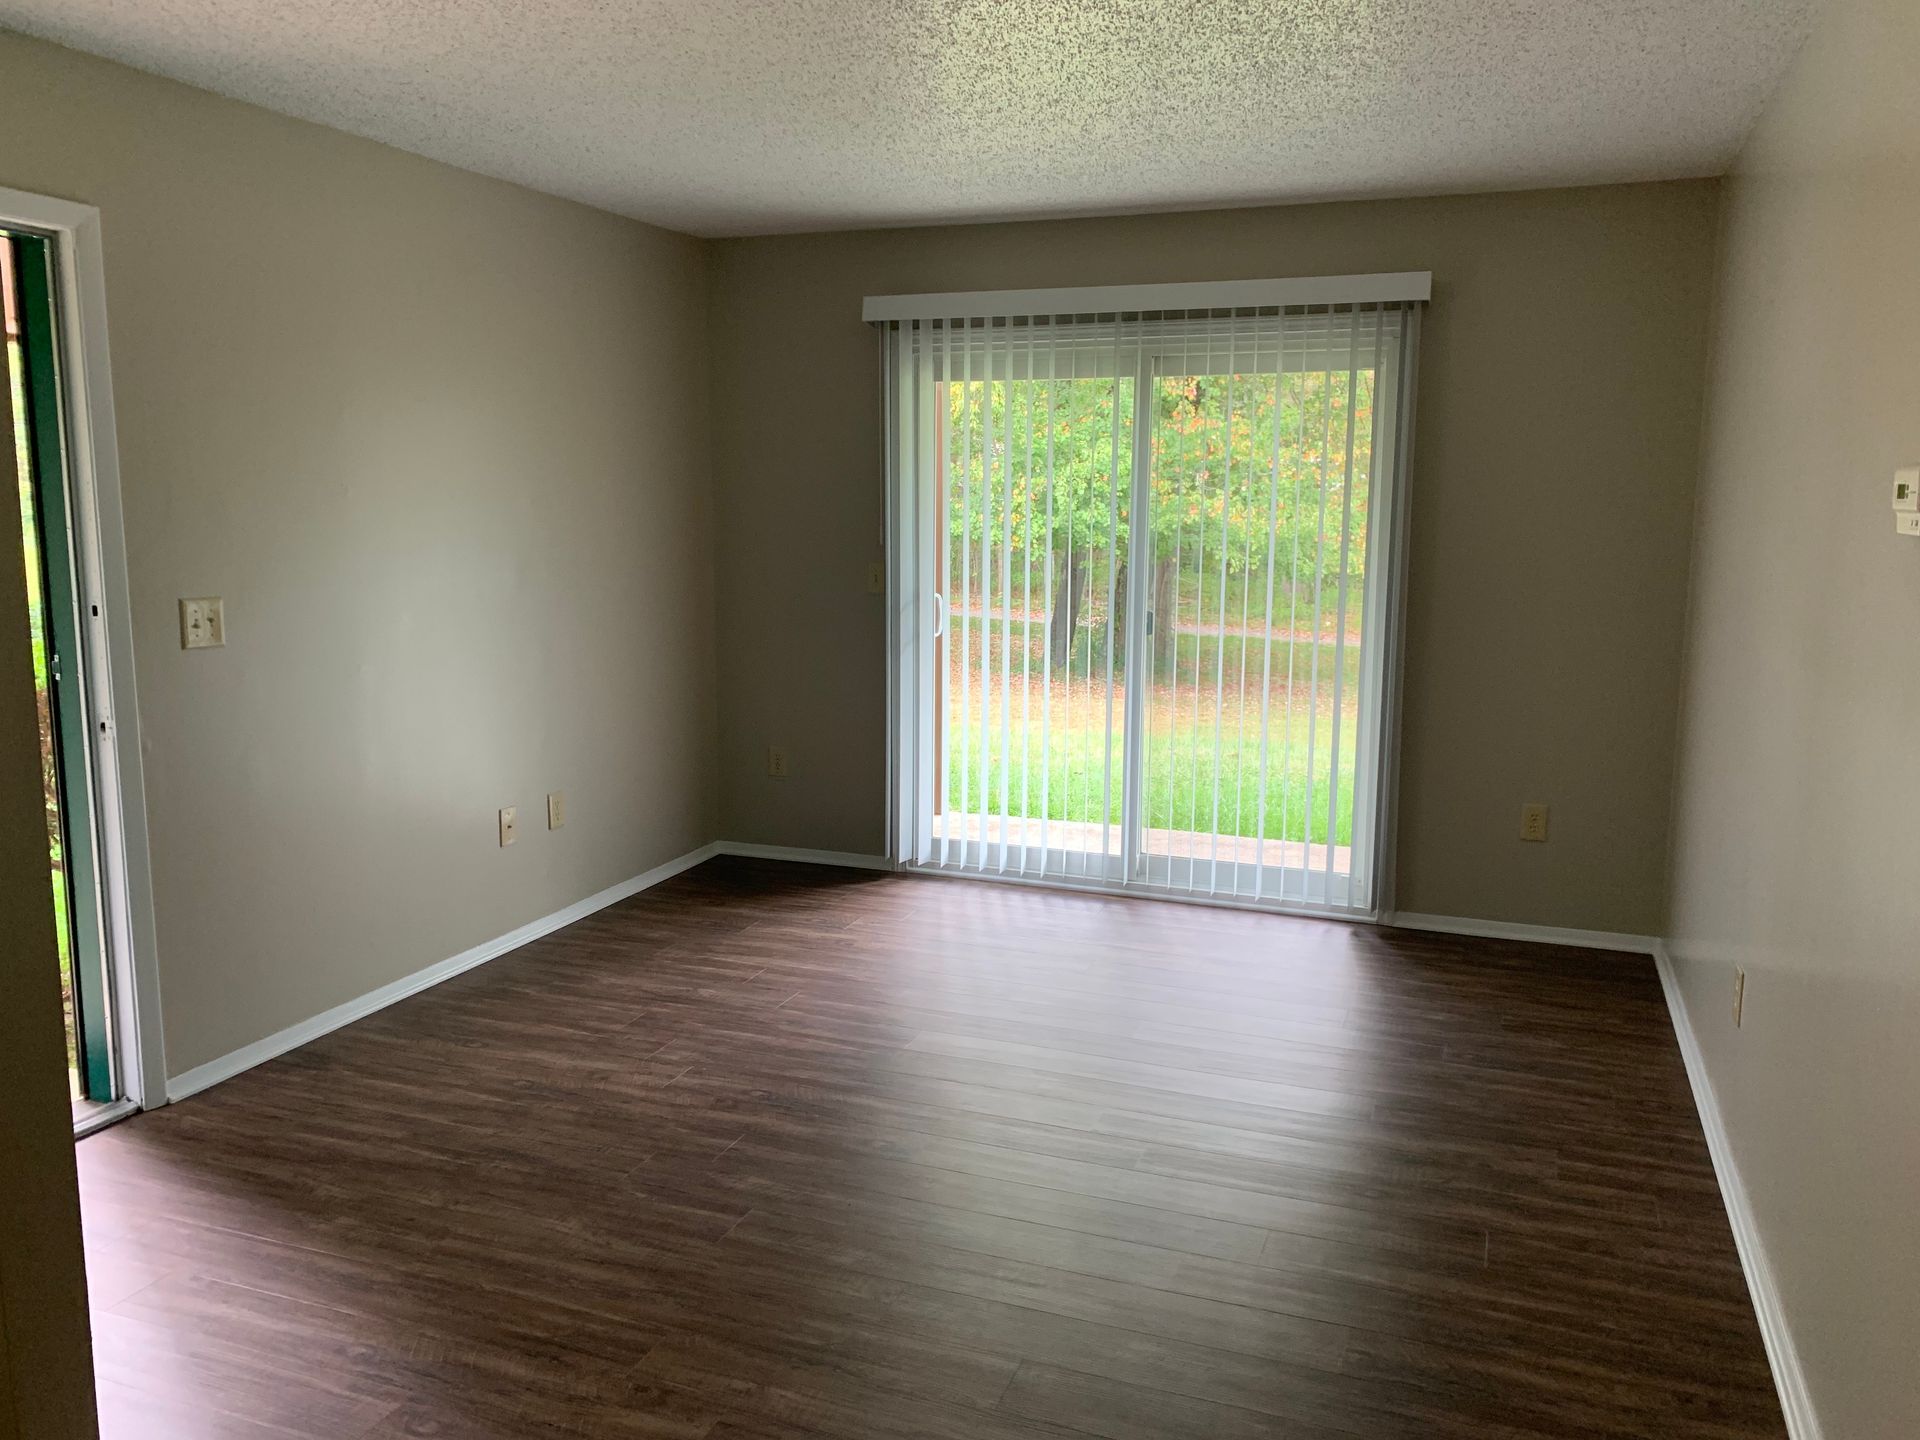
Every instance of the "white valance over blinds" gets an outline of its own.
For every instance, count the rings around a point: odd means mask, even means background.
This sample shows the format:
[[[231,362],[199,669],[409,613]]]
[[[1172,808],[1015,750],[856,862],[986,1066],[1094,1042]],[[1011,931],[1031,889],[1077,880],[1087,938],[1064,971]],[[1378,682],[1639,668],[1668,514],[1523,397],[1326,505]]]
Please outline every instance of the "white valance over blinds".
[[[866,297],[862,318],[869,322],[918,320],[1174,312],[1379,303],[1415,303],[1430,300],[1431,272],[1400,272],[1353,275],[1134,285],[872,296]]]

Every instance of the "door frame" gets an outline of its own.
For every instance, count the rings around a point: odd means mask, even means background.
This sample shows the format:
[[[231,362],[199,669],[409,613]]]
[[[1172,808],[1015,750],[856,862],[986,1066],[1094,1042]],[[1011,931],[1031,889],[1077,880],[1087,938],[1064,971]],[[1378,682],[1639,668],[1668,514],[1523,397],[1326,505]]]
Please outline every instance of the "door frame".
[[[105,958],[107,951],[96,836],[91,727],[81,596],[70,512],[62,382],[51,239],[34,231],[3,231],[22,324],[23,404],[15,418],[28,439],[34,536],[46,650],[53,770],[62,857],[62,902],[67,912],[73,1035],[82,1097],[94,1104],[110,1104],[123,1097],[112,1037],[113,1000]]]
[[[888,860],[893,867],[949,875],[1374,923],[1395,913],[1410,516],[1408,499],[1423,313],[1432,291],[1429,272],[1403,274],[1178,285],[868,297],[862,316],[879,327],[884,538],[887,552]],[[1395,303],[1400,310],[1399,365],[1390,402],[1395,438],[1391,454],[1373,477],[1395,517],[1383,553],[1367,565],[1366,610],[1378,617],[1377,643],[1358,683],[1371,694],[1377,772],[1355,780],[1356,823],[1364,797],[1371,817],[1364,843],[1356,828],[1354,862],[1367,868],[1370,893],[1364,908],[1308,892],[1309,876],[1298,899],[1245,897],[1237,874],[1230,892],[1204,895],[1161,888],[1131,888],[1135,878],[1153,879],[1140,847],[1139,805],[1126,800],[1121,857],[1101,857],[1109,873],[1099,877],[1060,872],[994,874],[916,863],[930,836],[931,800],[915,760],[931,727],[932,687],[917,682],[908,696],[905,683],[926,670],[925,650],[941,632],[946,604],[926,589],[934,540],[925,525],[926,501],[911,477],[926,466],[935,442],[935,407],[925,371],[913,387],[899,383],[907,332],[939,321],[942,327],[1010,313],[1082,314],[1106,308],[1137,311],[1205,306]],[[1143,737],[1129,686],[1122,798],[1139,795]],[[1134,373],[1136,412],[1160,363],[1157,349],[1143,346],[1127,368],[1115,350],[1116,374]],[[1131,501],[1140,515],[1151,479],[1136,453]],[[1128,607],[1129,655],[1137,654],[1135,629],[1144,627],[1145,606]],[[983,862],[985,851],[962,844],[961,867]],[[1134,448],[1150,444],[1135,416]],[[917,353],[930,366],[930,346]]]
[[[54,268],[53,301],[58,342],[76,590],[82,608],[83,658],[92,745],[93,800],[107,969],[122,1101],[94,1115],[79,1133],[134,1109],[153,1108],[166,1102],[166,1068],[158,975],[157,939],[136,690],[131,599],[111,380],[100,212],[91,205],[0,187],[0,227],[37,233],[50,241]]]

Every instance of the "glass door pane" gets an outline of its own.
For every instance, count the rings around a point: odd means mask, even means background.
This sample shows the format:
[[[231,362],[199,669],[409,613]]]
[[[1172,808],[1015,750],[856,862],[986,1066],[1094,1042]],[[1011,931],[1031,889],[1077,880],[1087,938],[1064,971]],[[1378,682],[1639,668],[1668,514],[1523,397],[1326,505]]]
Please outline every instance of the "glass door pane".
[[[969,328],[943,337],[936,403],[937,514],[942,541],[937,562],[945,625],[938,642],[937,787],[932,841],[935,861],[1003,873],[1115,879],[1123,846],[1129,525],[1133,466],[1134,376],[1114,373],[1111,345],[1095,356],[1061,350],[1043,337]]]
[[[1250,316],[1163,348],[1153,383],[1150,499],[1152,672],[1143,715],[1141,878],[1197,894],[1347,904],[1351,876],[1372,458],[1374,370],[1351,313],[1288,322]]]

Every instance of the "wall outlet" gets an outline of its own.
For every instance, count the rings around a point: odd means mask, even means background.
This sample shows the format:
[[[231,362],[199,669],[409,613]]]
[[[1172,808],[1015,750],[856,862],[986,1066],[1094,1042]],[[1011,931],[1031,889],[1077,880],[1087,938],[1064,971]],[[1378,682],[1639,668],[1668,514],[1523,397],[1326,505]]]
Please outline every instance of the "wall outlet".
[[[547,811],[548,827],[550,831],[562,828],[565,822],[565,811],[566,803],[564,791],[557,791],[547,794]]]
[[[180,598],[179,612],[182,649],[210,648],[224,646],[224,619],[223,600],[218,597]]]
[[[785,779],[789,776],[787,753],[783,747],[769,746],[767,753],[767,773],[770,778]]]
[[[1544,804],[1531,803],[1523,805],[1521,821],[1520,838],[1528,842],[1545,842],[1548,838],[1549,807]]]
[[[867,591],[871,594],[884,594],[886,586],[886,571],[884,562],[880,561],[870,563],[867,573]]]
[[[1737,1029],[1742,1025],[1744,998],[1744,991],[1746,976],[1743,968],[1735,967],[1735,978],[1732,1011],[1733,1021]]]
[[[505,807],[498,812],[499,835],[499,845],[503,848],[512,845],[517,837],[517,807]]]

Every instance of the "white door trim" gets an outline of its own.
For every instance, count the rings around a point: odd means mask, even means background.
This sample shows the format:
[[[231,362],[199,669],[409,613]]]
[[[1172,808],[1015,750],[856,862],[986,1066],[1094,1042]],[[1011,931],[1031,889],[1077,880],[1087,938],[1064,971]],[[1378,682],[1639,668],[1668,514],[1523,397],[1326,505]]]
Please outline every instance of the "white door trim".
[[[109,356],[100,212],[92,206],[0,187],[0,225],[39,232],[53,241],[66,434],[86,638],[103,900],[119,1077],[126,1096],[144,1109],[165,1103],[167,1077],[158,976],[157,946],[136,693],[132,620]]]

